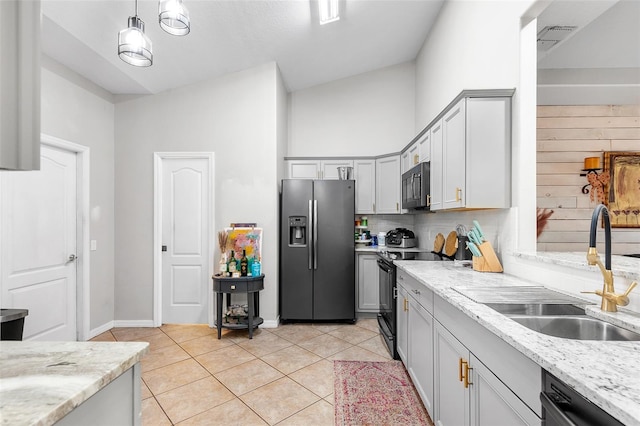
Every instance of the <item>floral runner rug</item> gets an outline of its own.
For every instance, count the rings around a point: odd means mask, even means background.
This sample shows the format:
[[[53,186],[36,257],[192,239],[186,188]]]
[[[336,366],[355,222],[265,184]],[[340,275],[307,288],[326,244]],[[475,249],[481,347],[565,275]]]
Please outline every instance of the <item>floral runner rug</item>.
[[[369,425],[373,426],[392,425],[423,425],[434,426],[401,361],[379,362],[347,361],[334,361],[335,419],[335,424],[341,426]]]

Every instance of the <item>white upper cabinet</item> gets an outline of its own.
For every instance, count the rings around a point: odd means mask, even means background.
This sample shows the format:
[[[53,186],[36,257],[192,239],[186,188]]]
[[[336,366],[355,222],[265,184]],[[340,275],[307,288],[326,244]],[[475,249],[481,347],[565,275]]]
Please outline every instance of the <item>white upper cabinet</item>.
[[[364,159],[360,160],[356,159],[354,162],[354,177],[356,185],[356,214],[371,214],[375,213],[376,181],[376,161],[373,159]]]
[[[302,159],[300,160],[288,160],[286,161],[288,173],[288,178],[293,179],[339,179],[338,167],[353,167],[353,160],[342,160]]]
[[[431,210],[470,208],[506,208],[511,206],[511,150],[511,97],[501,97],[463,98],[443,114],[441,120],[432,126],[430,131],[431,173]]]
[[[353,167],[353,160],[323,160],[320,167],[322,174],[322,179],[332,179],[336,180],[340,178],[339,177],[338,167]]]
[[[416,143],[418,147],[417,153],[419,162],[426,162],[430,161],[430,152],[431,136],[431,132],[426,132]]]
[[[17,170],[32,170],[40,168],[40,31],[41,24],[39,0],[22,1],[18,0],[1,0],[0,5],[0,54],[2,58],[0,62],[0,169]]]
[[[442,195],[443,169],[443,139],[442,120],[438,120],[430,129],[430,169],[430,194],[428,203],[431,210],[440,210],[443,208]]]
[[[376,159],[376,213],[381,214],[389,213],[392,214],[401,214],[400,205],[401,170],[400,163],[400,155],[394,155]]]

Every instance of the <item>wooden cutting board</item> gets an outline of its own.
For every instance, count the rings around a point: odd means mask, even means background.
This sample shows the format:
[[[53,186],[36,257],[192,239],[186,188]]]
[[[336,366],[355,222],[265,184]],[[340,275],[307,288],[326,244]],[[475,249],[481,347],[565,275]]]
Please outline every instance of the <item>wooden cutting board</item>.
[[[445,239],[443,235],[444,234],[438,233],[436,236],[434,243],[434,252],[437,253],[441,253],[442,250],[445,243]]]
[[[453,231],[448,234],[444,247],[444,253],[448,256],[454,256],[457,250],[457,232]]]

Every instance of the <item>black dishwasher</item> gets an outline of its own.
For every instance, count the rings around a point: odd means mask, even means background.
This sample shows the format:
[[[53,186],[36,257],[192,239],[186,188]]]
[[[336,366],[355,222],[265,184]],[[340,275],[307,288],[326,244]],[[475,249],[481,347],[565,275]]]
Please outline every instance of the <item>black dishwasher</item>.
[[[540,395],[543,417],[541,426],[624,426],[623,424],[611,416],[606,412],[589,401],[577,392],[549,373],[543,370],[543,390]]]

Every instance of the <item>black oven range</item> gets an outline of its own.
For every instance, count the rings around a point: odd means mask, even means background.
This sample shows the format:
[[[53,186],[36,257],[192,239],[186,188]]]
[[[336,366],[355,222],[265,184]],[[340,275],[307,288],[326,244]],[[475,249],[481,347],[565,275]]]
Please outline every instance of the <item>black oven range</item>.
[[[414,260],[433,261],[450,260],[432,252],[407,249],[394,251],[393,249],[386,251],[379,251],[377,261],[379,273],[379,297],[380,301],[379,312],[377,319],[381,334],[390,353],[394,359],[398,359],[396,336],[397,336],[397,317],[396,308],[397,306],[396,267],[393,262],[395,260]]]

